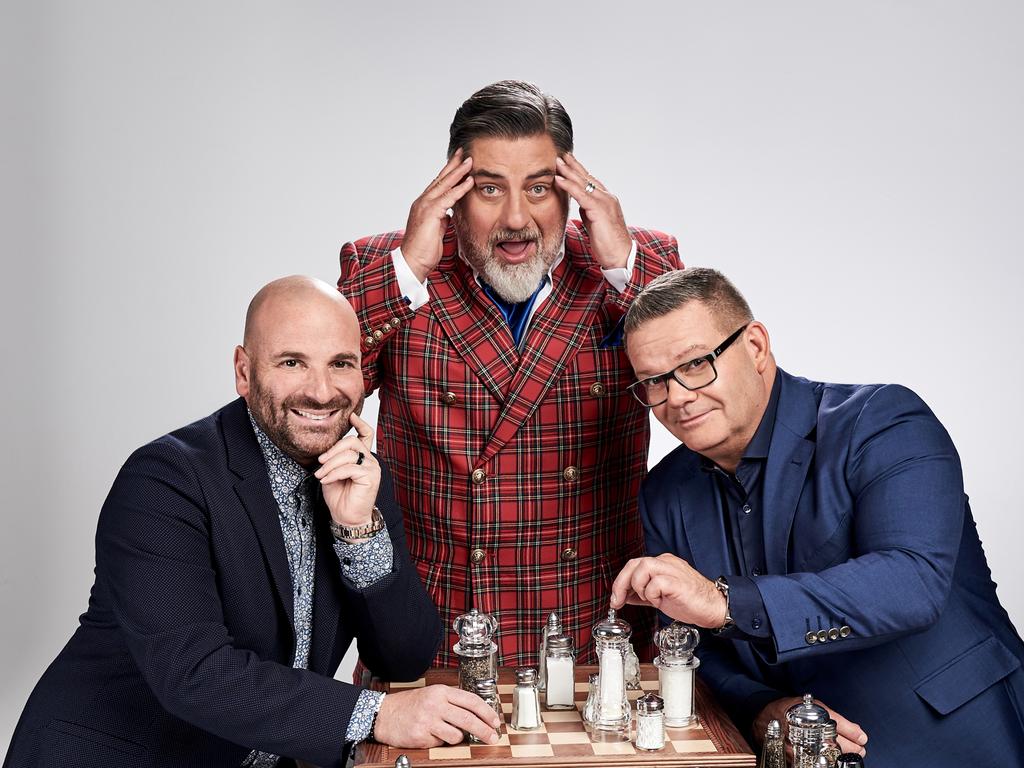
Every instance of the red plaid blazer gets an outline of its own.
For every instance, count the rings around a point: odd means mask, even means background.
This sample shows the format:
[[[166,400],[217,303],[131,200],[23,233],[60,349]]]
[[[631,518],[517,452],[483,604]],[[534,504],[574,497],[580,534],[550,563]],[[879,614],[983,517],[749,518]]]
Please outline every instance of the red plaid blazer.
[[[443,257],[428,279],[430,302],[413,313],[401,294],[389,254],[401,244],[402,231],[374,236],[342,246],[339,288],[351,301],[360,319],[365,390],[379,394],[378,453],[393,472],[397,498],[404,512],[410,552],[450,634],[435,663],[454,664],[452,620],[473,606],[497,616],[500,666],[535,665],[540,629],[549,611],[557,611],[580,652],[580,663],[595,663],[589,630],[607,611],[611,581],[628,558],[643,554],[642,530],[635,501],[646,469],[649,435],[648,413],[624,390],[633,375],[621,343],[620,320],[639,289],[659,274],[681,267],[675,238],[661,233],[631,229],[639,248],[633,280],[621,295],[607,283],[589,253],[589,239],[578,221],[568,222],[564,258],[554,273],[553,290],[534,315],[520,354],[501,314],[479,287],[469,267],[458,256],[454,229],[445,234]],[[639,654],[648,645],[654,615],[632,613]]]

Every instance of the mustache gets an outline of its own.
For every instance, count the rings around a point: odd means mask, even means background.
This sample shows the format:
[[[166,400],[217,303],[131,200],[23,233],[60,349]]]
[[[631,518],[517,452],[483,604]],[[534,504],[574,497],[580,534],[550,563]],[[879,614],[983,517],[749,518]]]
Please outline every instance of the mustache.
[[[537,229],[529,228],[518,230],[511,230],[505,229],[496,231],[491,234],[488,241],[489,247],[494,248],[499,242],[532,241],[540,242],[543,234]]]
[[[311,411],[326,410],[340,410],[349,408],[352,404],[352,400],[348,397],[340,396],[327,401],[321,402],[310,398],[302,397],[287,398],[282,404],[282,408],[286,410],[292,410],[290,409]]]

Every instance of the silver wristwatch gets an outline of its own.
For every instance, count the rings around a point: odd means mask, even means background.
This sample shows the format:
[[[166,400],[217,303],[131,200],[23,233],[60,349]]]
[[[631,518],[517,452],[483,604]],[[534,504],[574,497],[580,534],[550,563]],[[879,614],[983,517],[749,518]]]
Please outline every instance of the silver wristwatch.
[[[714,580],[714,585],[717,590],[723,594],[726,600],[726,614],[724,623],[719,627],[712,630],[713,633],[719,633],[734,625],[734,621],[731,615],[731,610],[729,598],[729,585],[724,575],[720,575],[717,579]]]
[[[364,525],[356,527],[349,527],[340,525],[332,519],[330,522],[330,530],[335,539],[342,541],[349,539],[358,539],[367,538],[374,535],[382,530],[385,526],[383,517],[376,504],[373,508],[370,522]]]

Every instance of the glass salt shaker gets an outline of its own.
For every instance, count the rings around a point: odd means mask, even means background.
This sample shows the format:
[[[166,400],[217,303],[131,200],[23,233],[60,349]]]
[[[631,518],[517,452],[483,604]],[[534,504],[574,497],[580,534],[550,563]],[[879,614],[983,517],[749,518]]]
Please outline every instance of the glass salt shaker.
[[[555,612],[551,612],[541,630],[539,648],[538,669],[539,673],[538,680],[538,690],[543,692],[546,688],[546,674],[545,663],[548,637],[555,635],[562,634],[562,628],[560,620],[558,616]]]
[[[512,728],[522,731],[534,730],[540,727],[541,723],[539,700],[539,694],[537,688],[537,673],[535,669],[528,667],[522,667],[515,670],[516,684],[513,692],[512,713]]]
[[[575,705],[575,672],[572,637],[560,634],[548,637],[545,663],[547,676],[547,685],[545,693],[545,705],[548,710],[573,709]]]
[[[476,680],[474,692],[481,697],[488,706],[497,714],[499,721],[503,720],[503,715],[499,697],[497,690],[496,680],[493,678],[485,678]],[[481,744],[485,743],[472,734],[469,734],[469,739],[471,743]],[[498,730],[500,734],[500,724]]]
[[[648,751],[656,751],[664,748],[666,739],[665,734],[664,703],[661,697],[653,693],[648,693],[637,699],[636,737],[635,744],[638,749]]]
[[[659,672],[659,691],[665,703],[665,721],[667,727],[683,727],[696,722],[694,699],[694,684],[695,672],[701,661],[693,654],[699,642],[699,633],[693,628],[680,622],[674,622],[655,633],[655,643],[660,652],[653,662]]]
[[[606,618],[593,627],[592,634],[599,663],[599,679],[597,717],[594,723],[594,732],[613,738],[628,740],[631,715],[625,684],[625,659],[631,635],[631,626],[625,621],[617,617],[615,609],[610,609]]]
[[[633,647],[632,643],[628,643],[625,659],[625,677],[627,690],[641,690],[640,663]]]
[[[590,730],[595,722],[597,715],[598,697],[599,675],[596,673],[590,673],[588,679],[588,695],[582,713],[582,718],[586,729]]]
[[[459,687],[464,690],[476,693],[476,681],[487,679],[497,680],[497,645],[492,641],[497,628],[497,620],[493,617],[474,608],[467,613],[457,616],[452,625],[460,640],[452,647],[459,660]]]
[[[825,727],[830,718],[828,711],[814,703],[812,694],[805,694],[802,703],[790,707],[786,715],[788,726],[788,740],[793,747],[794,755],[793,768],[815,768],[815,763],[823,745]]]
[[[826,722],[823,731],[822,745],[818,754],[825,756],[828,762],[828,768],[835,768],[838,758],[841,753],[837,740],[837,722],[831,719]]]

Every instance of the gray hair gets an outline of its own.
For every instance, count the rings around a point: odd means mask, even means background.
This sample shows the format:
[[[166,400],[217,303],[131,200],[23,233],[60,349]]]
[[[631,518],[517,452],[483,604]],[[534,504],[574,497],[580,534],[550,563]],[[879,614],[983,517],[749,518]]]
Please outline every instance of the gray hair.
[[[699,302],[708,307],[716,321],[722,328],[731,330],[753,320],[753,315],[747,301],[731,281],[718,271],[710,268],[697,267],[672,271],[661,275],[646,286],[635,299],[626,313],[624,321],[624,331],[627,335],[648,321],[667,315],[693,301]]]
[[[450,159],[459,147],[465,151],[473,140],[480,137],[492,137],[515,139],[546,134],[550,136],[560,154],[573,151],[573,131],[570,118],[560,102],[554,97],[543,92],[535,84],[514,80],[503,80],[484,87],[468,98],[456,112],[450,127],[450,138],[447,155]]]

